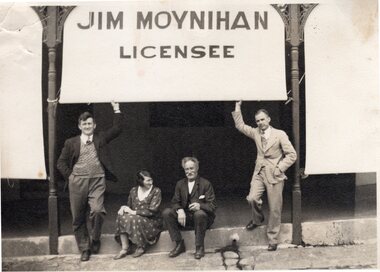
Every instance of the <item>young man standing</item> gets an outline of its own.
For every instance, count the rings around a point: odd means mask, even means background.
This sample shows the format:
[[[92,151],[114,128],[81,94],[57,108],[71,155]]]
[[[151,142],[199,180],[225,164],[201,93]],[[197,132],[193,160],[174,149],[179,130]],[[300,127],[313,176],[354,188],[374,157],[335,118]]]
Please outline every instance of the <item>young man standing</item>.
[[[66,140],[60,156],[57,162],[57,167],[65,179],[69,186],[70,205],[73,218],[72,224],[74,233],[78,247],[81,252],[81,261],[88,261],[90,257],[91,253],[96,254],[99,252],[100,246],[101,229],[106,211],[104,207],[104,195],[106,187],[106,179],[116,181],[116,177],[112,173],[111,161],[106,150],[107,144],[118,136],[121,132],[121,125],[122,115],[119,108],[119,104],[115,102],[111,102],[114,112],[114,117],[113,126],[108,130],[98,134],[94,133],[96,127],[96,123],[91,113],[87,112],[80,114],[77,124],[82,134]],[[91,241],[87,227],[87,204],[90,208],[90,220],[92,228]]]
[[[257,157],[249,194],[246,198],[252,207],[252,219],[245,228],[248,230],[252,230],[261,225],[264,220],[264,216],[262,212],[262,195],[265,190],[267,191],[269,210],[269,214],[267,230],[267,235],[269,243],[268,250],[273,251],[277,250],[278,236],[280,231],[282,207],[282,195],[285,179],[286,181],[285,171],[296,161],[297,157],[296,152],[284,131],[276,129],[270,126],[271,119],[268,112],[263,109],[258,110],[255,115],[255,120],[258,127],[254,128],[249,126],[244,123],[241,111],[242,100],[235,104],[235,110],[232,114],[235,123],[235,127],[242,133],[255,141],[257,149]]]

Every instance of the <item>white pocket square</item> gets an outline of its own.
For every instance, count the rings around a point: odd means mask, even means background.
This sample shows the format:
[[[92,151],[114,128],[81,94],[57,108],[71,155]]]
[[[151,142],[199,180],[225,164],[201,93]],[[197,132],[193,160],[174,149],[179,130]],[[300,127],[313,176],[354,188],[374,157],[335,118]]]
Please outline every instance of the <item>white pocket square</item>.
[[[200,197],[199,195],[199,199],[205,199],[205,195],[201,195]]]

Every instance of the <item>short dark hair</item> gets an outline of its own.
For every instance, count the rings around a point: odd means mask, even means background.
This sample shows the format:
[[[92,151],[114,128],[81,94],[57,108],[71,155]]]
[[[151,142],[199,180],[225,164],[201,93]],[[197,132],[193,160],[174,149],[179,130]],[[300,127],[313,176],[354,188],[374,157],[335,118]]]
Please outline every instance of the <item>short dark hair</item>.
[[[78,124],[82,123],[81,122],[81,121],[85,121],[90,118],[92,118],[94,121],[95,124],[95,120],[93,116],[90,112],[85,112],[81,114],[78,119]]]
[[[270,116],[269,112],[265,109],[260,109],[258,110],[257,110],[254,116],[256,117],[258,114],[262,113],[266,114],[269,118]]]
[[[153,179],[152,174],[148,171],[144,169],[140,170],[139,170],[136,175],[137,177],[136,181],[137,185],[143,187],[144,185],[143,180],[144,182],[144,177],[148,177]]]

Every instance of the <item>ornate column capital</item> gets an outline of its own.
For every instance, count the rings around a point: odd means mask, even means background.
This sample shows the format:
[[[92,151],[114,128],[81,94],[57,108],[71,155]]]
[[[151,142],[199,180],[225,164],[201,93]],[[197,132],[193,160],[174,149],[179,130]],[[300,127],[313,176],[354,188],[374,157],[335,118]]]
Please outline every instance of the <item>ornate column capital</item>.
[[[63,30],[65,21],[67,17],[70,13],[76,6],[32,6],[33,10],[37,13],[40,19],[44,29],[43,34],[43,41],[48,47],[54,46],[62,42],[63,36]],[[51,18],[51,13],[48,12],[49,8],[56,8],[54,16],[56,17],[55,19]],[[48,28],[52,29],[50,30],[48,36]]]
[[[291,32],[293,31],[291,25],[291,19],[290,4],[272,4],[272,5],[280,15],[284,23],[285,28],[286,40],[286,41],[290,42],[291,38]],[[304,27],[306,23],[306,21],[308,17],[312,11],[318,4],[299,4],[298,28],[299,33],[298,34],[299,38],[299,42],[303,42],[304,40]]]

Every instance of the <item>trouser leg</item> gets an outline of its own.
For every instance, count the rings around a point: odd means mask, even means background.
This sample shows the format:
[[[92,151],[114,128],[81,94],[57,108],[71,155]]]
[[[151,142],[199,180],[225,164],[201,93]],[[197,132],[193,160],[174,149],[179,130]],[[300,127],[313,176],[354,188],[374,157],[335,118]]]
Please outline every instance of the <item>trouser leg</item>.
[[[261,173],[258,174],[253,176],[252,179],[251,184],[250,191],[246,199],[249,203],[251,207],[252,211],[252,219],[253,223],[257,225],[261,225],[264,218],[262,210],[262,197],[263,193],[265,190],[265,186],[263,178],[261,174]]]
[[[90,219],[92,230],[92,239],[96,241],[100,240],[102,226],[103,224],[106,211],[104,207],[104,195],[106,187],[105,178],[103,177],[96,178],[91,178],[89,184],[88,202],[90,207]]]
[[[212,222],[210,222],[211,219],[204,210],[200,210],[193,213],[193,219],[195,234],[195,245],[198,246],[204,246],[204,240],[206,231],[208,226],[212,224]]]
[[[284,185],[284,182],[280,182],[276,184],[267,184],[267,191],[269,210],[269,216],[268,220],[267,233],[269,244],[278,244],[278,237],[280,232],[281,222],[281,218],[283,198],[282,194]]]
[[[90,243],[88,231],[86,223],[87,223],[87,206],[88,184],[88,178],[81,178],[77,176],[72,175],[69,179],[69,188],[70,206],[73,219],[72,224],[74,234],[79,250],[82,251],[90,249]]]
[[[181,232],[180,232],[178,220],[178,215],[176,211],[171,208],[166,208],[163,212],[163,217],[164,223],[169,232],[169,234],[171,238],[172,241],[176,241],[177,242],[182,240]]]

